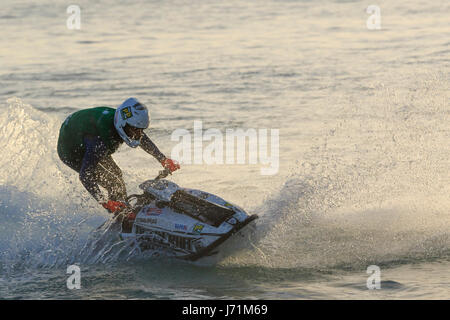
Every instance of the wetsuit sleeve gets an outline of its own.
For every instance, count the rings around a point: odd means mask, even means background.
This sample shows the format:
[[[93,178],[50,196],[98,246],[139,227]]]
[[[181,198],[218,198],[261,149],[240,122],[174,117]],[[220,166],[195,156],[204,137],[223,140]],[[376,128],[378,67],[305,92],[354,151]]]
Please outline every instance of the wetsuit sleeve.
[[[151,141],[149,137],[144,133],[140,141],[140,145],[142,149],[153,156],[160,162],[166,159],[165,155],[160,152],[160,151],[155,144]]]
[[[94,198],[99,202],[105,201],[102,193],[96,181],[95,176],[95,170],[97,165],[101,158],[107,155],[108,151],[106,146],[99,137],[91,137],[89,138],[84,138],[86,149],[82,162],[81,171],[80,169],[79,177],[83,185]]]

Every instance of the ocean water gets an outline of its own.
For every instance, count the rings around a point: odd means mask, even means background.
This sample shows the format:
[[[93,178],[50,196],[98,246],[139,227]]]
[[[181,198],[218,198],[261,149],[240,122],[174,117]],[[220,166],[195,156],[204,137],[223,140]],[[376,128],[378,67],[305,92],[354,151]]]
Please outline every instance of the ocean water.
[[[67,1],[3,1],[0,5],[0,233],[0,299],[450,299],[450,103],[450,4],[447,0],[425,1],[283,1],[115,1],[79,1],[81,29],[67,29]],[[223,164],[186,164],[170,178],[180,185],[212,192],[260,216],[253,231],[230,243],[228,254],[210,263],[186,263],[167,258],[151,258],[116,254],[108,241],[101,259],[88,259],[92,231],[110,217],[83,189],[76,174],[62,164],[55,151],[60,124],[71,113],[82,108],[104,105],[115,107],[132,95],[148,105],[152,119],[147,133],[167,156],[178,143],[170,138],[175,129],[194,130],[194,121],[202,121],[203,129],[279,130],[279,167],[274,175],[261,175],[265,163]],[[139,190],[136,185],[156,175],[161,166],[147,153],[124,146],[113,156],[123,170],[129,193]],[[81,289],[67,289],[67,266],[75,264],[81,268]],[[380,267],[381,289],[369,290],[367,268],[373,265]],[[371,30],[367,26],[369,4],[380,7],[380,29]]]

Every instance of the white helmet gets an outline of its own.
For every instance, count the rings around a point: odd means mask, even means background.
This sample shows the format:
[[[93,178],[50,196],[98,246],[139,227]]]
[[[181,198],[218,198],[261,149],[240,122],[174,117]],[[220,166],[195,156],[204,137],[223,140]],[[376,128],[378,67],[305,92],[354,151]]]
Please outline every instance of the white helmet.
[[[128,98],[115,110],[114,124],[117,131],[123,140],[131,147],[135,148],[140,145],[140,140],[134,140],[126,134],[124,129],[127,124],[132,127],[144,129],[148,128],[150,120],[149,114],[146,106],[140,103],[137,99],[133,98]]]

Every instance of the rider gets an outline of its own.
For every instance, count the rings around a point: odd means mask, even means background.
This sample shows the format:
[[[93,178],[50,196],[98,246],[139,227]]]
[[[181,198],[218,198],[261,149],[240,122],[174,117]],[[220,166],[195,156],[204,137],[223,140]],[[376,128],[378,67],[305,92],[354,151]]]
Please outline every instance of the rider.
[[[105,107],[96,107],[78,111],[70,115],[61,126],[57,149],[60,159],[71,168],[79,173],[79,177],[83,185],[98,202],[111,213],[116,213],[126,207],[125,200],[127,196],[126,189],[121,170],[111,156],[123,142],[133,148],[139,146],[158,160],[162,166],[172,172],[180,168],[177,162],[164,156],[144,132],[144,129],[148,128],[150,120],[147,107],[134,98],[128,98],[116,109]],[[99,189],[99,185],[107,190],[108,194],[106,199]]]

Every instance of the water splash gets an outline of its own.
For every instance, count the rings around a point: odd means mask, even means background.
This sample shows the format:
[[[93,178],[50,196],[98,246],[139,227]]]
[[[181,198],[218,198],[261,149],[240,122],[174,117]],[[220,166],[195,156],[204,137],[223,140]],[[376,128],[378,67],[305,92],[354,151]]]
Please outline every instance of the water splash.
[[[324,269],[335,267],[344,268],[357,268],[372,263],[378,264],[448,256],[450,215],[448,193],[448,166],[449,150],[442,148],[448,140],[448,110],[445,95],[441,94],[443,80],[438,76],[406,89],[394,89],[381,84],[373,84],[370,95],[364,98],[347,97],[335,100],[335,108],[340,109],[338,119],[328,126],[322,136],[287,178],[283,188],[254,210],[261,215],[256,229],[245,235],[245,241],[238,237],[228,242],[230,255],[219,263],[223,266],[259,266],[267,268],[301,268]],[[79,183],[75,183],[73,172],[61,164],[56,154],[56,142],[60,121],[16,99],[10,99],[7,111],[0,116],[1,132],[5,156],[0,159],[1,211],[3,221],[0,242],[0,263],[2,270],[26,268],[51,268],[75,262],[92,263],[107,263],[138,258],[135,248],[128,243],[118,239],[115,232],[90,232],[107,219],[107,215],[92,202]]]
[[[280,192],[268,199],[259,210],[264,213],[259,228],[260,232],[255,242],[256,250],[248,250],[244,253],[225,260],[224,265],[259,265],[274,268],[296,268],[300,267],[320,269],[335,268],[346,269],[363,268],[370,264],[378,265],[443,258],[448,260],[450,244],[450,223],[449,174],[448,161],[450,150],[443,147],[448,145],[448,131],[449,115],[448,102],[444,90],[445,74],[434,74],[419,78],[406,88],[388,87],[380,83],[371,85],[370,95],[356,97],[348,96],[334,101],[338,116],[325,130],[323,136],[292,172]]]

